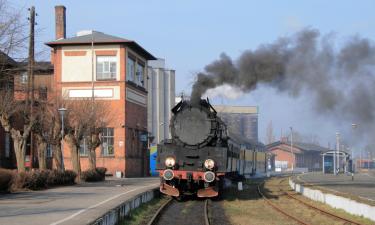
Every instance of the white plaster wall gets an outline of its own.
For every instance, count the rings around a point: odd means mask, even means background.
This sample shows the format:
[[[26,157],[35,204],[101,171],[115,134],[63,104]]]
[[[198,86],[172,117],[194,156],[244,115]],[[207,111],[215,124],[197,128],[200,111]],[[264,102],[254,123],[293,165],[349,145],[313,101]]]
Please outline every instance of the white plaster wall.
[[[100,98],[100,97],[97,99],[110,100],[119,100],[120,98],[120,87],[118,86],[96,86],[95,85],[94,90],[105,89],[112,89],[113,91],[113,97],[111,98]],[[62,90],[62,96],[65,98],[69,97],[69,90],[92,90],[91,87],[85,87],[81,86],[83,87],[63,87]],[[90,97],[92,96],[91,94]]]
[[[375,221],[375,207],[365,204],[346,198],[327,193],[323,193],[322,191],[313,189],[307,188],[299,184],[294,183],[290,178],[289,183],[292,189],[310,199],[324,203],[336,208],[342,209],[347,212],[354,215],[362,216],[371,220]]]
[[[62,82],[84,82],[91,81],[92,77],[92,54],[90,44],[85,46],[64,46],[62,49]],[[94,46],[94,50],[116,50],[117,52],[116,59],[117,57],[116,80],[120,80],[120,45],[98,45]],[[82,56],[65,56],[64,51],[86,51],[86,55]],[[94,80],[96,80],[96,57],[94,57]]]

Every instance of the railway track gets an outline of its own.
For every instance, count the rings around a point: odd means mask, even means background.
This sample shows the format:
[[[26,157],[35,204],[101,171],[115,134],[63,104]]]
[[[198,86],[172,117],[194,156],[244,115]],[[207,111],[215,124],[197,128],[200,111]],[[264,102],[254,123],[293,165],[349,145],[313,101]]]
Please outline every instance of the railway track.
[[[184,202],[180,202],[170,198],[167,202],[162,205],[153,216],[147,225],[168,224],[176,224],[178,220],[178,225],[190,224],[194,224],[210,225],[210,222],[208,214],[208,209],[209,199],[203,200],[205,201],[193,200]],[[192,211],[192,210],[196,213],[192,214],[187,211]],[[191,218],[193,214],[195,218]],[[179,218],[175,219],[172,218]]]
[[[277,186],[278,186],[278,190],[275,192],[279,192],[278,197],[286,196],[289,199],[305,206],[311,209],[320,214],[324,215],[333,219],[337,221],[344,222],[344,224],[353,224],[360,225],[361,223],[345,218],[327,211],[317,207],[309,203],[298,198],[292,194],[287,191],[289,190],[283,190],[281,185],[287,178],[285,178],[280,180]],[[259,195],[265,200],[265,202],[277,211],[284,215],[290,219],[300,224],[305,224],[303,225],[312,224],[309,222],[307,222],[299,217],[296,216],[281,207],[277,204],[276,204],[269,198],[268,198],[266,194],[262,192],[262,190],[261,186],[264,186],[265,182],[262,183],[257,186],[258,191]],[[298,206],[294,204],[293,203],[294,207],[298,207]]]

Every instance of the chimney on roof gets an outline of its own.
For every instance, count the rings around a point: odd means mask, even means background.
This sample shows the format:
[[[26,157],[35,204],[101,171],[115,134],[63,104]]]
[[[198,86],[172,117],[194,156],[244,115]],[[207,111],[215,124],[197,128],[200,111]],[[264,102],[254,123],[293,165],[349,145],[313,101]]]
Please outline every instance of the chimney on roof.
[[[65,6],[61,5],[57,6],[55,6],[55,24],[56,40],[61,39],[65,39],[66,37],[66,10]]]

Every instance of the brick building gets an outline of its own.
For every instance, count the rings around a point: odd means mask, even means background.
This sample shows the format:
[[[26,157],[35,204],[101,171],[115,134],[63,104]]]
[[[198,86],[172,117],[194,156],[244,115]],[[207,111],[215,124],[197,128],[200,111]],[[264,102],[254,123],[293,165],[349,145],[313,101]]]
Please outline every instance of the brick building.
[[[157,59],[134,41],[129,40],[94,31],[84,31],[78,32],[76,37],[66,38],[66,10],[64,6],[56,6],[56,40],[46,43],[51,49],[51,61],[54,67],[53,84],[55,94],[67,99],[92,98],[92,82],[94,86],[94,99],[109,101],[112,113],[116,115],[103,130],[102,137],[102,145],[96,150],[97,166],[107,168],[109,173],[113,174],[117,171],[121,171],[125,177],[144,176],[148,174],[147,125],[147,61]],[[83,140],[80,151],[81,167],[83,171],[88,168],[87,147]],[[71,168],[70,152],[66,144],[64,147],[64,162],[67,169]]]
[[[282,170],[290,170],[293,164],[294,169],[299,169],[311,171],[322,170],[322,158],[321,154],[329,149],[313,144],[307,143],[293,142],[292,149],[291,148],[291,143],[288,141],[277,141],[266,146],[267,151],[273,154],[275,158],[275,169]]]
[[[0,90],[9,90],[13,92],[15,99],[21,101],[25,99],[28,82],[27,63],[14,61],[15,60],[0,51],[0,63],[1,67],[0,76]],[[48,62],[34,62],[34,91],[35,99],[39,101],[42,100],[47,100],[48,93],[52,88],[52,84],[53,66]],[[9,134],[0,126],[0,167],[12,169],[16,168],[16,161],[12,139]],[[31,136],[29,142],[26,148],[25,166],[34,168],[38,167],[37,162],[38,162],[37,157],[36,148],[31,148]],[[52,153],[50,148],[47,148],[47,161],[50,168],[52,165]]]

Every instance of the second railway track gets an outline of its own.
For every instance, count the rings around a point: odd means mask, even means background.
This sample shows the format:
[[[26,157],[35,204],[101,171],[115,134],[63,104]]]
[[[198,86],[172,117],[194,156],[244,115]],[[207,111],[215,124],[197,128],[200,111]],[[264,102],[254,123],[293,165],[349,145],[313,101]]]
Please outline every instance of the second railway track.
[[[268,193],[263,193],[265,192],[261,189],[265,189],[264,186],[267,181],[258,185],[258,191],[262,198],[273,208],[295,222],[299,224],[319,224],[320,222],[313,218],[309,218],[308,216],[296,215],[295,210],[291,209],[297,209],[302,205],[310,210],[314,211],[314,213],[310,213],[310,215],[314,215],[315,212],[317,213],[326,217],[326,223],[329,224],[354,224],[358,225],[362,223],[360,223],[343,217],[330,212],[321,208],[319,208],[297,197],[293,194],[289,193],[289,189],[285,190],[283,183],[289,178],[281,178],[278,183],[272,185],[268,184]],[[280,205],[280,199],[286,197],[290,201],[294,201],[287,204],[284,201],[284,205]],[[331,223],[327,222],[331,219]],[[276,201],[272,199],[278,199]],[[290,208],[291,205],[294,208]],[[276,189],[272,188],[276,187]]]

